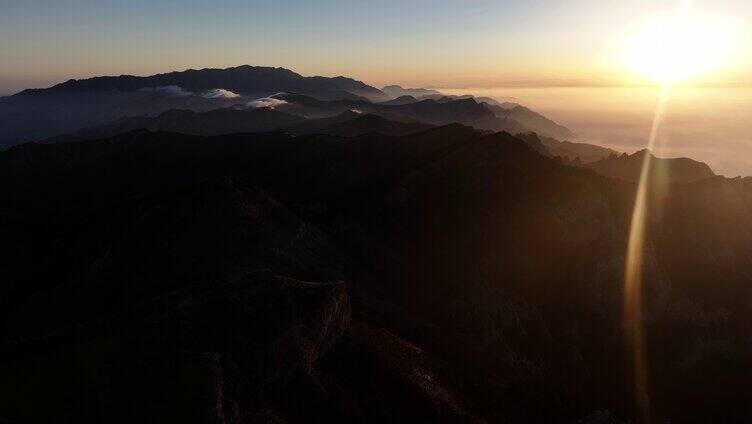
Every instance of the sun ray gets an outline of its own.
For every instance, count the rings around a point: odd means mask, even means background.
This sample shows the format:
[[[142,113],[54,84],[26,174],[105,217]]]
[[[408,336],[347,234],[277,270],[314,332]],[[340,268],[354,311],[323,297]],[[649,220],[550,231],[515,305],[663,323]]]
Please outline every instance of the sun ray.
[[[632,215],[625,262],[624,302],[623,309],[626,343],[633,356],[635,375],[634,374],[636,403],[645,423],[649,421],[649,394],[647,360],[646,344],[644,332],[643,301],[643,280],[646,222],[650,206],[648,200],[649,182],[651,170],[651,155],[647,153],[644,157]],[[652,150],[655,146],[659,127],[664,114],[670,96],[671,84],[663,84],[652,124],[647,146],[648,150]]]

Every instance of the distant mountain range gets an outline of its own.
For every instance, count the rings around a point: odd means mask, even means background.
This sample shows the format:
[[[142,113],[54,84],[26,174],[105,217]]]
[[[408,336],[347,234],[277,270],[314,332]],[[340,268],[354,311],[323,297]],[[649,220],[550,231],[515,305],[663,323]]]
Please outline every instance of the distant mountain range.
[[[602,175],[634,182],[638,178],[642,160],[639,154],[627,156],[613,150],[590,144],[565,141],[574,135],[569,129],[530,109],[518,104],[484,97],[446,95],[434,89],[387,86],[380,90],[349,78],[306,77],[283,68],[241,66],[227,69],[208,69],[166,73],[147,77],[124,76],[71,80],[46,89],[31,89],[0,100],[0,143],[12,144],[25,139],[41,140],[45,143],[101,139],[138,129],[169,131],[201,136],[281,130],[294,134],[325,134],[351,137],[372,132],[393,136],[402,136],[449,124],[458,123],[488,132],[502,131],[516,135],[544,156],[561,159],[562,163],[591,168]],[[685,182],[703,179],[714,175],[707,165],[687,159],[655,160],[655,181]]]
[[[47,143],[64,140],[85,140],[105,137],[136,129],[164,130],[196,135],[215,135],[242,132],[259,132],[275,130],[287,130],[298,133],[316,130],[337,133],[333,128],[328,128],[315,122],[324,122],[328,119],[343,122],[347,118],[354,119],[360,114],[375,115],[355,122],[347,134],[356,135],[353,130],[381,132],[392,135],[403,135],[412,130],[419,131],[433,126],[459,123],[487,131],[504,131],[514,134],[536,131],[544,133],[552,129],[556,132],[569,131],[542,116],[518,105],[509,110],[482,102],[470,97],[458,99],[449,98],[418,100],[411,96],[403,96],[391,101],[376,103],[365,100],[351,100],[347,99],[328,101],[297,93],[279,93],[271,96],[228,107],[196,112],[189,110],[170,110],[155,116],[123,117],[105,125],[92,126],[64,135],[54,136],[43,141]],[[514,117],[521,117],[528,125],[521,125]]]
[[[168,131],[192,135],[212,136],[226,134],[264,132],[283,130],[295,134],[306,134],[317,133],[333,135],[352,136],[375,132],[385,135],[405,135],[430,129],[432,125],[416,122],[395,121],[371,114],[365,114],[349,110],[336,115],[323,118],[311,119],[266,107],[243,109],[230,108],[216,109],[204,112],[194,112],[190,110],[171,110],[154,117],[141,117],[123,118],[107,125],[86,128],[74,133],[52,137],[41,142],[47,144],[68,141],[86,141],[106,138],[139,129],[154,131]]]
[[[515,105],[518,100],[510,97],[496,98],[472,96],[473,95],[447,95],[435,89],[417,88],[404,88],[398,85],[390,85],[382,88],[382,91],[394,99],[401,97],[412,97],[418,100],[423,100],[430,99],[440,101],[445,101],[472,98],[474,98],[479,102],[487,103],[491,105],[504,106],[510,107]]]
[[[241,95],[260,97],[279,92],[299,92],[325,99],[332,99],[362,97],[374,101],[387,100],[388,96],[383,92],[362,82],[341,76],[332,78],[319,76],[305,77],[288,69],[245,65],[223,69],[204,69],[165,73],[144,77],[124,75],[118,76],[97,77],[81,80],[70,80],[46,89],[32,89],[22,91],[14,96],[32,96],[71,93],[83,93],[117,91],[122,92],[131,92],[145,89],[162,88],[172,88],[186,92],[201,93],[213,90],[222,89]]]
[[[355,110],[360,112],[377,114],[392,120],[411,120],[434,125],[441,125],[453,123],[459,123],[490,131],[504,131],[513,133],[524,132],[527,128],[510,118],[497,116],[486,103],[480,103],[471,98],[441,102],[429,99],[412,102],[402,102],[395,104],[372,103],[365,101],[342,100],[336,101],[324,101],[301,95],[293,94],[280,94],[273,97],[284,102],[274,108],[290,113],[312,118],[342,113],[347,110]]]
[[[70,80],[45,89],[29,89],[8,97],[0,98],[0,148],[23,142],[37,141],[96,127],[108,126],[114,129],[125,120],[131,123],[152,118],[171,110],[187,110],[198,112],[241,106],[271,106],[280,100],[296,104],[296,108],[286,105],[277,109],[309,118],[322,118],[339,114],[354,108],[395,121],[411,120],[430,125],[440,125],[456,122],[474,126],[480,129],[516,133],[530,131],[557,138],[570,137],[571,131],[528,109],[515,104],[485,97],[461,96],[448,96],[436,90],[419,88],[405,89],[399,86],[388,86],[381,90],[350,78],[340,77],[306,77],[284,68],[245,66],[235,68],[190,70],[143,77],[126,75],[98,77],[80,80]],[[191,133],[216,133],[208,129],[201,131],[193,129]],[[257,130],[266,130],[274,125],[260,125]],[[216,122],[213,127],[222,127],[222,122]],[[250,124],[246,126],[250,130],[255,128]]]
[[[436,90],[423,88],[404,88],[398,85],[390,85],[382,88],[381,91],[385,93],[392,98],[396,98],[400,97],[407,96],[418,98],[426,96],[439,95],[443,95],[442,93]]]
[[[565,127],[528,108],[519,105],[515,105],[511,107],[504,107],[496,105],[489,105],[490,108],[496,116],[511,119],[517,122],[523,126],[544,136],[562,139],[565,139],[573,136],[572,131]]]
[[[516,135],[520,138],[524,140],[537,151],[545,156],[561,159],[564,163],[578,165],[583,164],[587,164],[607,158],[612,155],[620,154],[617,151],[607,148],[591,144],[583,143],[577,143],[566,141],[560,141],[551,137],[541,136],[535,133],[526,133]]]
[[[21,142],[38,140],[65,133],[75,132],[82,128],[107,124],[120,118],[147,115],[152,116],[173,109],[189,109],[197,112],[226,107],[281,92],[297,92],[323,99],[359,99],[375,101],[388,101],[389,96],[377,89],[359,81],[343,77],[306,77],[284,68],[256,67],[247,65],[232,68],[191,70],[161,74],[146,77],[130,76],[118,76],[98,77],[82,80],[72,80],[44,89],[29,89],[8,97],[0,98],[0,148]]]

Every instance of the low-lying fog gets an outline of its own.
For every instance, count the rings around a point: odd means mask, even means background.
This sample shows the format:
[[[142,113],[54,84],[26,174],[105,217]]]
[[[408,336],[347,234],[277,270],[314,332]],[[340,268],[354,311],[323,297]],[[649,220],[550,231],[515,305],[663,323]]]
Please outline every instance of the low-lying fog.
[[[665,157],[690,157],[707,163],[718,173],[728,176],[752,176],[752,88],[680,88],[674,87],[659,132],[655,154]],[[558,88],[441,89],[448,94],[470,94],[495,97],[514,97],[522,104],[528,106],[568,127],[577,134],[577,139],[602,145],[630,153],[645,147],[659,97],[659,88],[585,87]]]

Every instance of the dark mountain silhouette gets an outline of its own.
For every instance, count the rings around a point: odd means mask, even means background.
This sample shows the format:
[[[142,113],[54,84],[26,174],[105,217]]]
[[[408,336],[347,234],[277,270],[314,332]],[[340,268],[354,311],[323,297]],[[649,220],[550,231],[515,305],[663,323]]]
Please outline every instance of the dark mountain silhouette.
[[[46,143],[65,141],[80,141],[111,137],[119,134],[138,129],[146,129],[152,131],[170,131],[193,135],[215,135],[246,132],[267,132],[295,127],[305,121],[304,118],[267,108],[256,108],[241,110],[230,108],[225,108],[196,113],[190,110],[171,110],[154,117],[145,116],[120,119],[108,125],[88,128],[69,135],[55,137],[42,141]]]
[[[534,132],[528,133],[522,133],[515,135],[526,143],[534,150],[540,154],[547,157],[556,157],[550,153],[548,149],[543,143],[540,137]]]
[[[632,356],[623,346],[622,317],[624,257],[636,187],[632,182],[604,177],[589,169],[566,166],[535,151],[524,139],[453,124],[399,137],[370,133],[354,137],[276,132],[203,137],[166,132],[135,131],[99,141],[22,144],[0,154],[0,255],[4,276],[0,285],[0,415],[3,421],[134,422],[610,422],[639,421],[634,395]],[[751,413],[747,388],[752,378],[749,323],[752,292],[752,180],[714,177],[648,190],[652,212],[647,223],[644,278],[651,413],[655,422],[743,422]]]
[[[419,100],[435,100],[442,103],[458,100],[474,99],[479,103],[485,103],[491,106],[497,106],[507,108],[511,108],[518,105],[513,101],[517,101],[512,98],[502,98],[501,102],[498,100],[493,98],[487,97],[468,95],[456,95],[435,94],[431,95],[420,96]]]
[[[424,100],[412,103],[396,104],[371,103],[363,101],[342,100],[338,101],[324,101],[297,94],[281,94],[274,97],[287,101],[287,104],[278,106],[279,110],[311,118],[324,117],[350,110],[379,115],[388,119],[402,121],[406,120],[422,122],[433,125],[443,125],[453,123],[459,123],[490,131],[505,131],[511,133],[525,132],[530,130],[512,119],[504,117],[500,118],[495,115],[486,104],[480,103],[471,98],[442,102],[438,102],[434,100]]]
[[[127,130],[127,123],[148,117],[154,117],[171,110],[202,112],[252,103],[275,95],[294,103],[278,109],[309,118],[331,117],[351,109],[381,116],[394,121],[419,121],[433,126],[458,122],[484,130],[516,133],[530,131],[559,137],[570,133],[567,129],[530,110],[485,97],[461,96],[446,96],[432,89],[403,89],[397,86],[387,86],[390,95],[356,80],[343,77],[306,77],[284,68],[258,67],[245,65],[233,68],[190,70],[142,77],[125,75],[72,80],[44,89],[29,89],[12,96],[0,98],[0,147],[6,147],[23,142],[43,140],[118,123],[123,131]],[[245,131],[241,126],[229,127],[225,130],[188,130],[157,126],[153,128],[167,128],[197,134],[210,134]],[[273,124],[250,129],[255,131],[275,129]],[[115,135],[114,129],[102,135]]]
[[[384,102],[380,102],[380,104],[387,105],[400,105],[414,103],[418,102],[419,100],[412,96],[406,95],[404,95]]]
[[[22,142],[38,140],[61,134],[75,132],[87,127],[104,125],[123,118],[142,116],[152,116],[173,109],[188,109],[199,112],[232,106],[240,100],[232,98],[206,98],[200,95],[176,96],[168,92],[149,92],[145,91],[123,92],[109,92],[101,92],[46,94],[0,98],[0,146],[5,147]]]
[[[136,129],[165,130],[197,135],[217,135],[227,133],[269,131],[277,129],[286,129],[299,133],[322,131],[331,123],[340,123],[356,117],[361,113],[377,115],[393,123],[378,125],[373,117],[369,124],[365,119],[360,121],[359,133],[368,129],[392,135],[403,135],[426,129],[431,126],[459,123],[490,131],[505,131],[511,133],[525,132],[530,130],[510,118],[498,118],[486,103],[478,103],[472,98],[440,102],[431,100],[389,103],[373,103],[363,100],[347,100],[327,101],[295,93],[280,93],[270,99],[278,102],[273,109],[265,108],[263,112],[253,112],[254,107],[244,111],[242,107],[218,109],[201,113],[194,113],[190,111],[167,111],[153,118],[141,116],[120,119],[108,125],[96,126],[79,131],[67,136],[57,136],[44,141],[79,140],[101,138]],[[354,126],[342,134],[356,135]],[[328,128],[329,134],[340,134],[332,128]],[[303,118],[308,118],[308,122],[302,122]]]
[[[613,154],[602,160],[584,165],[602,175],[627,181],[635,182],[639,181],[646,155],[650,155],[650,182],[659,184],[668,183],[685,183],[709,178],[716,175],[707,164],[687,158],[677,158],[667,159],[654,157],[650,151],[643,149],[631,155],[624,154],[620,155]]]
[[[309,163],[320,154],[337,160],[341,169],[338,183],[343,184],[375,168],[375,172],[424,160],[414,155],[431,157],[461,140],[481,134],[476,130],[460,125],[449,125],[398,138],[372,133],[346,139],[340,137],[312,135],[298,137],[282,132],[231,135],[206,138],[177,133],[137,130],[110,138],[85,142],[27,143],[0,153],[0,191],[10,200],[3,205],[2,212],[35,213],[48,211],[97,208],[137,197],[171,190],[186,184],[198,182],[222,175],[234,175],[244,168],[264,176],[259,178],[282,185],[287,178],[280,178],[287,168],[291,177],[300,177],[304,171],[311,174],[305,188],[287,179],[292,189],[312,196],[320,165],[328,169],[327,177],[334,177],[332,164]],[[338,184],[322,183],[318,190],[339,191]],[[371,164],[375,157],[387,155],[383,160],[388,166],[378,163]],[[348,158],[344,153],[356,155]],[[326,125],[336,125],[333,120]],[[54,186],[48,181],[58,181]]]
[[[167,73],[144,77],[126,76],[97,77],[83,80],[71,80],[49,88],[25,90],[15,95],[0,98],[0,147],[5,147],[22,142],[39,140],[62,134],[75,132],[86,127],[105,125],[120,118],[146,115],[153,116],[172,109],[187,109],[198,112],[227,107],[250,100],[286,91],[293,91],[324,99],[344,99],[382,101],[389,99],[384,93],[359,81],[343,77],[305,77],[284,68],[256,67],[246,65],[227,69],[206,69]],[[232,97],[225,97],[222,93],[232,93]]]
[[[354,136],[373,132],[396,136],[406,135],[431,129],[432,125],[415,122],[392,121],[380,116],[349,111],[331,117],[315,119],[308,119],[269,108],[238,109],[234,108],[219,109],[198,113],[187,110],[171,110],[154,117],[142,117],[124,118],[107,125],[87,128],[72,134],[57,136],[40,142],[45,144],[68,141],[81,141],[102,139],[135,130],[143,129],[151,131],[168,131],[191,135],[219,135],[233,133],[265,132],[283,130],[298,134],[318,133],[345,136]]]
[[[397,85],[382,87],[382,91],[387,94],[390,98],[389,102],[397,101],[400,103],[408,103],[409,98],[414,98],[418,100],[435,100],[442,103],[457,100],[474,99],[480,103],[486,103],[493,106],[512,107],[516,105],[509,102],[516,102],[516,99],[505,97],[500,101],[496,99],[488,97],[481,97],[470,95],[446,95],[437,90],[422,88],[403,88]]]
[[[576,161],[585,164],[595,162],[606,158],[619,152],[608,148],[586,143],[578,143],[566,141],[560,141],[550,137],[543,136],[533,133],[516,135],[527,142],[537,151],[547,156],[554,158],[559,157],[566,163],[572,163]]]
[[[391,99],[395,99],[401,97],[407,96],[414,97],[420,97],[432,95],[442,95],[439,91],[431,89],[421,88],[404,88],[398,85],[390,85],[382,88],[381,91],[388,95]]]
[[[561,141],[548,137],[541,137],[541,141],[547,148],[551,155],[560,157],[572,161],[578,158],[584,163],[590,163],[607,157],[613,154],[619,154],[615,150],[587,143],[581,143],[566,141]]]
[[[70,80],[47,89],[36,89],[24,90],[13,97],[35,96],[43,94],[100,92],[113,91],[127,92],[156,87],[176,87],[193,92],[222,88],[244,95],[254,95],[259,97],[279,92],[291,91],[303,93],[326,99],[334,99],[360,96],[376,101],[388,99],[383,92],[362,82],[340,76],[332,78],[318,76],[305,77],[288,69],[245,65],[224,69],[208,69],[179,71],[144,77],[126,75],[118,76],[97,77],[81,80]]]
[[[318,133],[350,137],[371,133],[377,133],[392,136],[403,136],[425,131],[435,126],[418,122],[406,122],[390,120],[374,114],[359,114],[353,119],[345,120],[338,122],[333,122],[327,125],[321,125],[311,121],[308,123],[298,126],[294,131],[305,133]],[[324,121],[332,118],[324,118],[316,121]]]
[[[530,109],[519,105],[510,108],[498,106],[491,106],[491,109],[497,116],[512,119],[529,129],[539,134],[550,137],[560,139],[566,139],[574,135],[569,129],[561,125]]]

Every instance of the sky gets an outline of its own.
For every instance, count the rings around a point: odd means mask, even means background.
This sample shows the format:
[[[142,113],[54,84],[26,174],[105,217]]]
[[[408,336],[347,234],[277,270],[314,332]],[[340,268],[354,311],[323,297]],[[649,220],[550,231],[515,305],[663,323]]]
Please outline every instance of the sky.
[[[609,40],[615,31],[648,14],[677,8],[677,0],[434,0],[381,0],[377,1],[339,0],[230,0],[210,1],[176,0],[0,0],[0,95],[32,87],[45,87],[72,78],[123,74],[144,75],[193,68],[237,66],[243,64],[287,67],[305,75],[346,75],[377,86],[394,83],[410,86],[457,87],[614,85],[624,83],[623,73],[609,58]],[[747,25],[752,17],[752,0],[693,0],[693,8],[734,17]],[[723,74],[724,81],[749,84],[752,66],[745,54]]]

